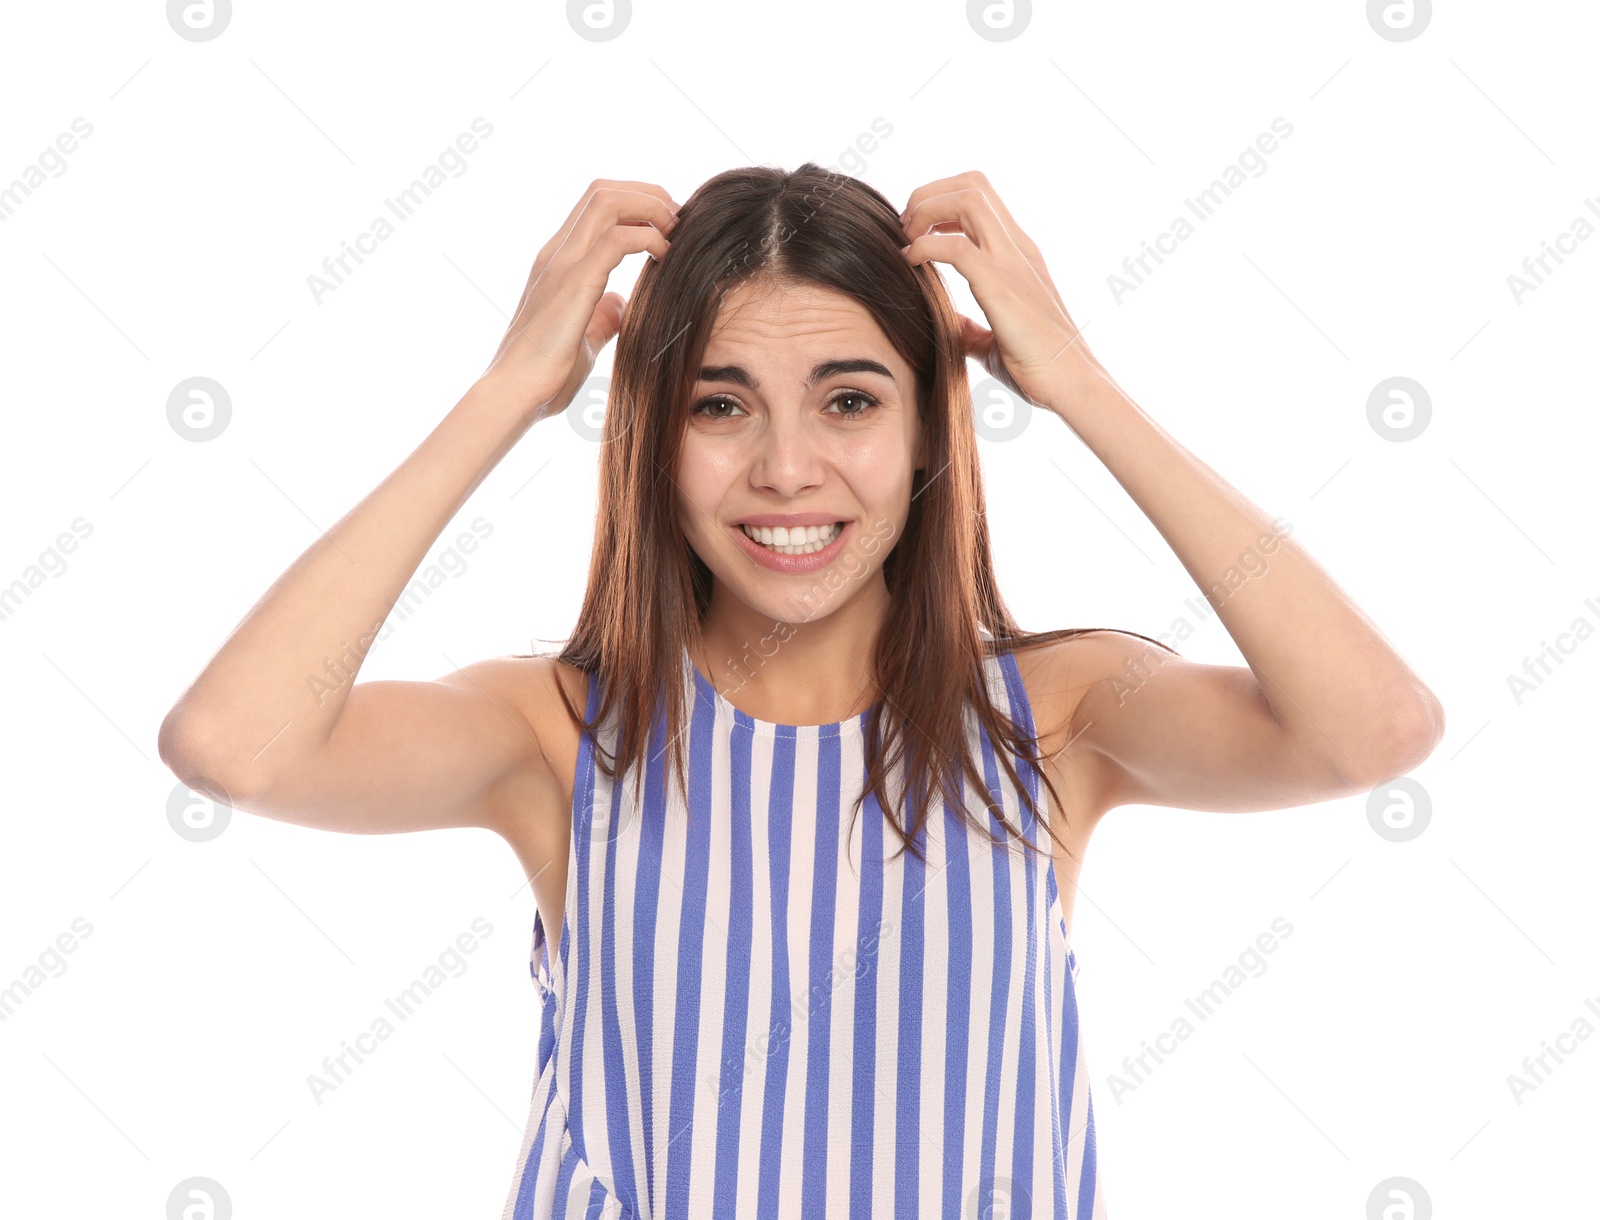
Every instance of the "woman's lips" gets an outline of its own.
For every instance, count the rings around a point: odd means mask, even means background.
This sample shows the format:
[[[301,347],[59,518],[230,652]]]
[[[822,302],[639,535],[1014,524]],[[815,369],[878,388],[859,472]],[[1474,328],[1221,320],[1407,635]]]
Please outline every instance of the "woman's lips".
[[[834,561],[842,551],[846,538],[851,536],[855,526],[855,521],[846,521],[831,542],[820,550],[805,554],[785,554],[766,548],[749,537],[740,525],[730,527],[744,551],[763,567],[786,574],[807,573],[826,567]]]

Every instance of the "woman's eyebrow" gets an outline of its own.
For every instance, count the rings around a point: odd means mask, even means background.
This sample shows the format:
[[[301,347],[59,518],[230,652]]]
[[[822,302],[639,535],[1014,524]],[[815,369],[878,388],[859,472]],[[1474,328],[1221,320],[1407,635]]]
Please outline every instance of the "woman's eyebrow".
[[[818,363],[804,383],[807,388],[826,378],[849,373],[872,373],[893,381],[893,375],[887,367],[877,360],[861,358],[827,360]],[[701,367],[699,379],[706,382],[729,382],[756,391],[761,389],[760,383],[742,366],[735,364]]]

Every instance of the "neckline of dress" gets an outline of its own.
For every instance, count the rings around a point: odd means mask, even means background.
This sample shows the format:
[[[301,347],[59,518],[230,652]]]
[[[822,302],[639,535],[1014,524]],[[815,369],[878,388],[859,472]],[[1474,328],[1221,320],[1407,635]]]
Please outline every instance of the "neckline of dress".
[[[879,700],[857,715],[831,723],[805,725],[774,722],[755,717],[733,705],[700,671],[685,645],[682,656],[683,663],[692,682],[695,695],[726,720],[757,735],[794,738],[815,737],[822,738],[863,733],[868,720],[879,706]]]

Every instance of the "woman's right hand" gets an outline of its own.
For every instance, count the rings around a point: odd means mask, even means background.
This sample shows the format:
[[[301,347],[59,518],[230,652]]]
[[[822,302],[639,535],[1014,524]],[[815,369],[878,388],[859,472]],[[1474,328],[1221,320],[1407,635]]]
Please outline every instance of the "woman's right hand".
[[[595,180],[559,230],[538,253],[514,317],[482,378],[523,404],[533,423],[565,410],[590,373],[599,350],[617,334],[626,301],[619,293],[605,291],[609,276],[625,255],[647,250],[656,260],[665,256],[679,206],[663,187],[645,182]]]

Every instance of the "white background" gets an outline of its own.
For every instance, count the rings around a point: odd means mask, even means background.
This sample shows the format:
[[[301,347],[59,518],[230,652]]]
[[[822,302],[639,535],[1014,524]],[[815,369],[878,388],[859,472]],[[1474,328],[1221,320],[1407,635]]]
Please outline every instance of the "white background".
[[[18,178],[81,116],[94,130],[0,225],[5,419],[0,586],[22,579],[78,517],[93,531],[0,622],[11,785],[0,874],[0,988],[19,980],[79,917],[93,930],[0,1024],[7,1200],[60,1214],[160,1217],[181,1179],[215,1178],[242,1216],[499,1216],[522,1133],[535,1055],[536,996],[527,969],[534,903],[510,848],[483,830],[346,837],[241,814],[212,842],[186,842],[166,821],[175,780],[155,753],[160,719],[270,582],[418,445],[489,361],[537,251],[595,177],[658,181],[678,199],[731,165],[817,162],[863,176],[899,205],[920,183],[978,168],[1034,238],[1093,350],[1143,408],[1309,550],[1445,702],[1449,731],[1415,779],[1432,805],[1424,833],[1398,844],[1374,832],[1362,797],[1259,815],[1122,807],[1106,818],[1089,852],[1073,932],[1111,1216],[1364,1217],[1378,1182],[1409,1177],[1442,1216],[1569,1214],[1561,1202],[1592,1183],[1600,1038],[1584,1041],[1518,1104],[1506,1078],[1600,1006],[1595,904],[1596,805],[1583,757],[1594,740],[1600,577],[1593,540],[1594,344],[1600,241],[1587,240],[1519,303],[1506,279],[1600,201],[1591,5],[1448,4],[1413,41],[1379,38],[1360,3],[1045,6],[1009,41],[980,37],[960,5],[640,5],[614,40],[581,38],[558,5],[405,6],[243,3],[213,41],[180,39],[158,3],[10,7],[0,49],[0,185]],[[374,648],[360,677],[431,679],[479,657],[547,648],[571,631],[590,553],[596,448],[557,418],[535,428],[486,479],[429,557],[481,516],[493,531],[421,608]],[[1025,628],[1108,624],[1157,635],[1193,613],[1198,588],[1109,471],[1057,421],[1040,415],[1020,442],[981,445],[1002,589]],[[480,916],[494,928],[467,966],[319,1105],[305,1081]],[[1294,133],[1143,285],[1117,303],[1106,281],[1281,116]],[[494,134],[335,291],[316,300],[306,281],[481,115]],[[1267,964],[1133,1091],[1116,1100],[1110,1079],[1281,915],[1294,927]],[[228,429],[198,444],[168,425],[167,394],[193,375],[220,381],[233,403]],[[1433,417],[1417,439],[1395,443],[1368,424],[1368,392],[1393,375],[1425,386]],[[1581,618],[1591,625],[1561,666],[1519,702],[1506,679]],[[1214,616],[1178,647],[1191,660],[1243,663]],[[893,133],[846,161],[878,117]],[[626,294],[644,259],[636,255],[612,279]]]

